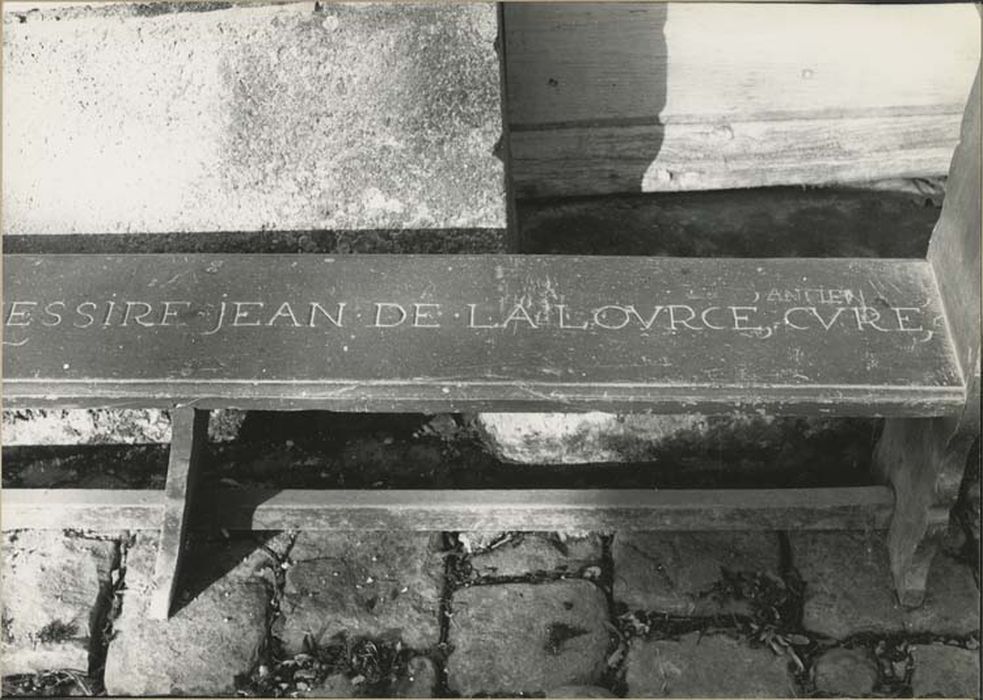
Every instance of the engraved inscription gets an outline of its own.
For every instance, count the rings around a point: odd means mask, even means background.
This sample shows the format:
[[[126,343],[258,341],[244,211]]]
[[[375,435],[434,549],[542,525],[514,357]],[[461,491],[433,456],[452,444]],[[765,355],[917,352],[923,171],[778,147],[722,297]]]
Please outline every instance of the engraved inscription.
[[[756,303],[735,304],[713,303],[628,303],[608,300],[594,305],[553,304],[545,306],[526,303],[498,304],[465,301],[453,304],[421,300],[408,301],[384,300],[281,300],[243,299],[204,303],[175,299],[154,301],[141,299],[84,300],[80,301],[21,299],[4,302],[4,327],[12,329],[69,327],[90,330],[180,328],[205,337],[225,332],[292,329],[326,332],[355,327],[403,330],[453,328],[486,331],[525,332],[550,329],[572,332],[636,332],[646,335],[654,333],[735,332],[765,339],[777,333],[817,332],[910,333],[930,334],[931,323],[920,306],[891,306],[879,297],[877,307],[868,304],[859,290],[810,288],[806,289],[773,289],[755,293]]]

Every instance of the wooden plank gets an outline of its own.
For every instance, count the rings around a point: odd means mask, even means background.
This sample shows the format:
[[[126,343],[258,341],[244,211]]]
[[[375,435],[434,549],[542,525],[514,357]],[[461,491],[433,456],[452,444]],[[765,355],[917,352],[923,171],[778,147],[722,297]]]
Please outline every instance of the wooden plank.
[[[186,535],[188,518],[197,480],[202,449],[207,439],[208,411],[182,408],[172,411],[172,437],[163,505],[163,521],[161,525],[148,616],[152,619],[164,619],[168,617],[180,573],[181,555]]]
[[[645,124],[566,126],[544,130],[512,130],[511,139],[513,174],[517,196],[526,198],[649,192],[670,192],[791,185],[845,183],[895,178],[944,175],[957,139],[960,116],[956,114],[825,119],[734,121],[719,123]]]
[[[3,390],[9,405],[77,405],[314,408],[357,410],[582,410],[590,408],[720,411],[762,406],[786,413],[835,412],[862,415],[937,415],[961,409],[965,391],[949,345],[931,271],[925,261],[696,259],[512,256],[127,256],[12,256],[5,257]]]
[[[395,529],[423,530],[512,529],[672,529],[683,530],[884,528],[887,524],[894,499],[890,489],[882,486],[864,487],[767,490],[394,490],[388,491],[223,489],[202,494],[201,502],[209,505],[195,510],[192,527],[237,530],[303,529],[308,530]],[[110,523],[118,515],[129,529],[154,529],[162,504],[158,494],[122,497],[118,492],[65,490],[55,493],[56,503],[79,517],[81,523]],[[61,509],[51,510],[44,519],[44,501],[52,497],[52,491],[10,489],[3,491],[4,531],[26,527],[60,529],[70,522]],[[137,500],[145,518],[140,522],[132,508]]]
[[[538,530],[736,530],[885,528],[894,499],[886,487],[853,487],[837,489],[739,490],[484,490],[300,491],[227,491],[221,508],[199,512],[205,523],[223,523],[228,529],[377,530],[490,530],[513,529]]]
[[[497,8],[493,3],[415,4],[323,3],[212,5],[213,12],[186,11],[193,4],[127,2],[101,7],[37,13],[4,22],[4,142],[18,147],[5,149],[3,160],[3,234],[126,234],[279,230],[365,232],[454,230],[502,232],[506,228],[505,167],[494,151],[503,134]]]
[[[780,164],[774,178],[788,184],[945,173],[958,135],[958,119],[980,55],[979,19],[971,4],[919,6],[728,4],[702,3],[518,3],[505,5],[509,116],[518,192],[526,196],[743,187],[771,184],[761,176]],[[622,141],[605,165],[600,152]]]
[[[97,531],[107,531],[160,529],[164,507],[164,495],[162,491],[141,490],[51,489],[21,489],[7,488],[2,491],[2,505],[0,509],[0,521],[3,531],[22,529],[43,529],[52,530],[73,529]]]

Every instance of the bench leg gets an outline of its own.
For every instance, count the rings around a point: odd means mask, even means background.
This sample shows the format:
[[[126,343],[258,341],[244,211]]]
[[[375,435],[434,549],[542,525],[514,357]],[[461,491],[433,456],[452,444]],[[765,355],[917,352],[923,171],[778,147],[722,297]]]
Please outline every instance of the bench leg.
[[[875,463],[883,478],[894,487],[895,504],[888,535],[888,545],[893,577],[900,602],[907,607],[918,607],[923,602],[930,565],[948,530],[951,510],[957,499],[969,451],[975,438],[979,435],[979,410],[969,405],[961,418],[908,419],[887,419],[875,453]]]
[[[180,568],[180,560],[187,529],[186,525],[200,464],[203,447],[207,440],[208,411],[188,408],[172,409],[172,436],[165,489],[164,510],[148,614],[151,619],[166,620],[170,612]]]

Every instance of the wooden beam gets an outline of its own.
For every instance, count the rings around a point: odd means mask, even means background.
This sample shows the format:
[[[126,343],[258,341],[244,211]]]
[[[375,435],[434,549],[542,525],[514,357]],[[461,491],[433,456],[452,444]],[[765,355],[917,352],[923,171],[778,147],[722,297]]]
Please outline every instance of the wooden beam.
[[[649,410],[670,413],[766,409],[787,414],[940,416],[960,411],[965,389],[952,351],[932,269],[926,261],[853,259],[753,259],[519,256],[118,255],[5,255],[3,389],[7,406],[175,406],[406,412],[490,410],[508,411]]]
[[[887,486],[805,489],[661,490],[288,490],[226,489],[203,493],[191,521],[194,528],[245,530],[303,529],[308,530],[501,530],[630,529],[639,530],[736,530],[886,528],[894,499],[888,487]],[[4,530],[26,527],[62,528],[70,525],[69,511],[77,527],[92,523],[112,523],[117,515],[128,513],[130,529],[155,528],[162,503],[159,497],[142,500],[143,522],[132,508],[133,494],[124,498],[112,491],[65,491],[57,501],[59,506],[44,517],[44,505],[51,491],[8,490],[3,492]]]
[[[0,509],[0,522],[4,531],[23,529],[45,529],[50,530],[73,529],[99,531],[159,529],[164,509],[164,495],[162,491],[143,490],[51,489],[31,489],[7,488],[2,491],[2,505]]]
[[[180,572],[181,556],[187,529],[188,517],[197,479],[201,454],[204,444],[207,440],[208,411],[184,408],[172,411],[172,435],[166,484],[164,489],[163,514],[148,614],[151,619],[167,619]]]

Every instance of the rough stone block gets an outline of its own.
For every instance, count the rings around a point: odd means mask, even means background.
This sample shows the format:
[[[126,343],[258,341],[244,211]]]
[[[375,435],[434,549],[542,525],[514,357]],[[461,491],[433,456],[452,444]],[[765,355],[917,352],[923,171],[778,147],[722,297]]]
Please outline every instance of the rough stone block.
[[[779,582],[779,543],[775,533],[759,532],[716,533],[680,532],[664,532],[642,533],[624,532],[615,534],[612,549],[614,564],[614,600],[627,605],[629,609],[681,615],[708,615],[732,612],[742,614],[751,613],[747,601],[735,600],[724,587],[714,590],[722,580],[724,570],[737,574],[766,575]]]
[[[477,586],[457,591],[452,600],[449,640],[454,650],[447,663],[448,684],[452,692],[463,695],[536,693],[567,685],[596,685],[603,671],[611,640],[607,627],[608,612],[604,594],[590,582],[570,580],[543,584],[510,584]]]
[[[632,641],[627,660],[626,680],[629,697],[793,697],[795,693],[787,667],[787,660],[766,649],[753,649],[742,642],[723,635],[702,636],[698,633],[691,633],[677,640]]]
[[[864,697],[872,692],[878,680],[878,669],[875,661],[867,650],[862,648],[836,648],[824,653],[814,662],[813,671],[816,688],[819,692],[836,697]]]
[[[439,641],[439,599],[442,588],[443,560],[437,536],[426,533],[382,532],[337,533],[331,532],[306,532],[300,534],[291,552],[281,604],[282,621],[276,632],[288,653],[298,653],[304,650],[305,637],[317,644],[325,643],[339,633],[353,637],[395,637],[413,649],[424,650]]]
[[[147,617],[156,552],[156,538],[141,535],[127,553],[125,583],[121,614],[114,624],[115,635],[109,646],[105,672],[105,685],[109,695],[214,695],[235,693],[237,677],[246,677],[255,666],[267,637],[274,559],[251,538],[196,543],[184,555],[185,559],[176,602],[170,618],[164,621],[152,620]]]
[[[588,567],[599,565],[602,557],[602,547],[600,539],[597,535],[560,540],[557,536],[540,533],[525,533],[515,539],[495,548],[473,554],[468,559],[475,577],[495,576],[508,577],[547,572],[554,573],[565,573],[575,576]]]
[[[793,562],[804,580],[803,626],[810,631],[838,639],[864,632],[887,634],[904,630],[904,615],[894,592],[886,544],[882,533],[842,532],[794,532],[790,534]]]
[[[917,697],[933,696],[955,698],[965,698],[980,697],[980,650],[970,650],[938,644],[913,645],[911,652],[914,660],[914,669],[911,680],[913,695]]]
[[[504,165],[494,153],[502,131],[496,7],[491,4],[413,5],[304,3],[209,7],[197,12],[173,2],[150,10],[138,3],[4,15],[3,234],[128,233],[286,230],[505,229]]]
[[[89,652],[111,602],[111,572],[118,562],[118,543],[65,535],[59,532],[21,530],[3,533],[2,632],[0,639],[0,654],[4,674],[28,673],[53,669],[65,668],[88,672]]]
[[[706,429],[706,418],[699,415],[674,415],[614,414],[592,412],[588,413],[482,413],[477,415],[477,424],[482,431],[490,448],[501,458],[507,461],[530,464],[572,464],[629,461],[644,458],[654,445],[687,431],[701,431]]]

